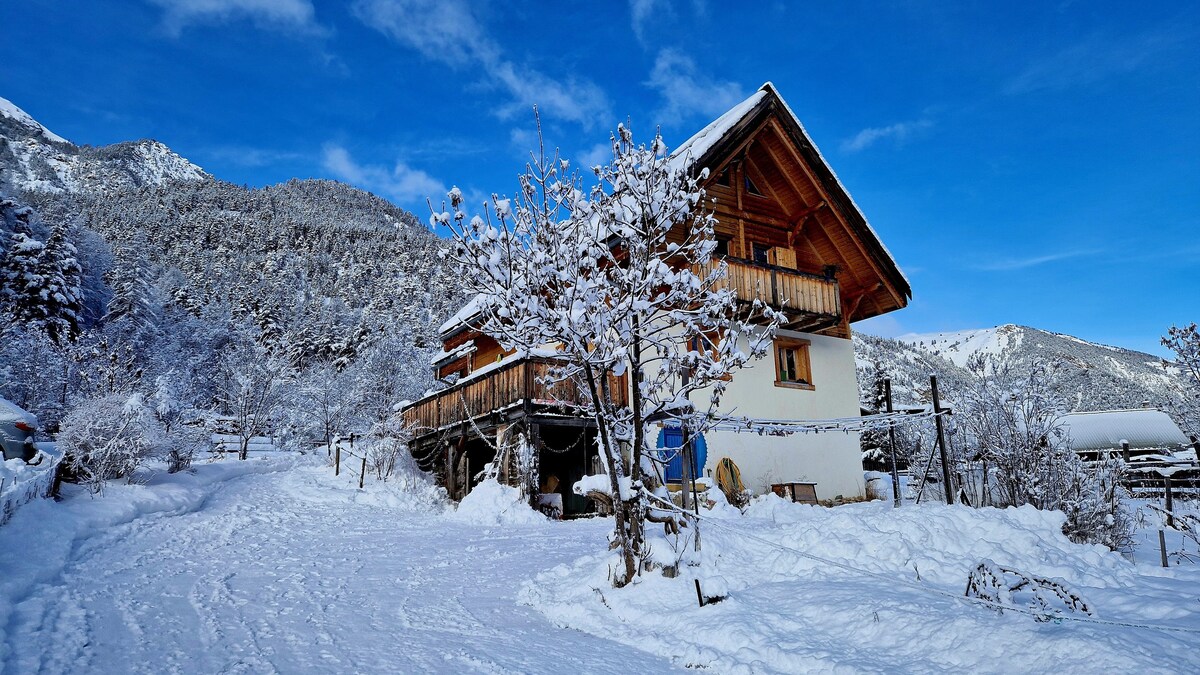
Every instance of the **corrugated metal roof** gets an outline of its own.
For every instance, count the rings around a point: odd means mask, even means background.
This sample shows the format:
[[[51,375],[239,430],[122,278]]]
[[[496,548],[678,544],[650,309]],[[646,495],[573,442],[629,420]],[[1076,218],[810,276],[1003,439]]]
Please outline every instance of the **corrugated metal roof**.
[[[1187,445],[1189,441],[1170,417],[1163,411],[1152,409],[1135,409],[1067,414],[1063,419],[1064,432],[1069,433],[1071,448],[1076,451],[1107,449],[1120,449],[1123,441],[1127,441],[1132,449],[1172,449]]]

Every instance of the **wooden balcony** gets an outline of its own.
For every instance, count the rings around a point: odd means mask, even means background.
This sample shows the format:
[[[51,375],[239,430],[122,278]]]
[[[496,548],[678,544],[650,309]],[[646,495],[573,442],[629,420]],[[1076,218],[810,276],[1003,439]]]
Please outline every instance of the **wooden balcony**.
[[[784,327],[796,330],[813,331],[837,325],[843,319],[839,284],[836,279],[806,273],[781,267],[758,264],[750,261],[727,258],[728,277],[717,284],[717,288],[732,288],[740,302],[748,303],[758,300],[774,308],[783,310],[789,319]],[[696,273],[705,275],[721,262],[715,259],[707,265],[700,266]]]
[[[452,386],[424,397],[406,407],[402,413],[405,422],[419,438],[474,421],[475,425],[483,428],[513,420],[527,414],[570,414],[590,399],[589,391],[569,380],[549,386],[543,381],[550,369],[562,363],[552,358],[540,357],[510,358],[510,360],[468,377]],[[609,376],[609,388],[616,405],[627,405],[628,388],[624,377]]]

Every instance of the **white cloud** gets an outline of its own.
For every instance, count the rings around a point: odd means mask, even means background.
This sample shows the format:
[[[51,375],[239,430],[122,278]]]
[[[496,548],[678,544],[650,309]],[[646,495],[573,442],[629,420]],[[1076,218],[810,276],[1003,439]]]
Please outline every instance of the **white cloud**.
[[[514,62],[506,56],[501,46],[491,38],[468,4],[460,0],[357,0],[353,13],[364,23],[428,59],[457,68],[480,68],[486,78],[485,84],[508,92],[511,102],[496,111],[506,118],[519,111],[528,111],[535,104],[546,114],[590,128],[607,118],[608,103],[603,91],[589,80],[572,76],[561,81],[538,70]]]
[[[582,172],[589,172],[592,167],[599,165],[604,166],[613,159],[613,148],[610,140],[597,144],[590,148],[576,154],[575,166]]]
[[[311,0],[147,0],[151,3],[163,9],[163,25],[168,34],[177,35],[187,26],[193,24],[210,24],[247,19],[263,27],[305,34],[322,34],[326,30],[315,21],[315,11]]]
[[[653,17],[658,13],[665,11],[667,7],[667,0],[629,0],[631,16],[631,26],[637,40],[644,44],[645,32]]]
[[[1024,70],[1008,81],[1003,90],[1011,95],[1030,93],[1045,90],[1057,90],[1093,84],[1111,76],[1126,74],[1138,70],[1188,42],[1183,36],[1166,33],[1152,33],[1125,37],[1095,36],[1066,47],[1055,53],[1033,62]]]
[[[646,84],[660,93],[666,101],[659,113],[663,122],[676,123],[688,116],[696,115],[710,119],[722,114],[746,97],[740,85],[734,82],[720,82],[699,73],[695,63],[690,57],[674,49],[664,49],[659,52],[649,78]]]
[[[843,142],[841,146],[844,152],[857,152],[865,149],[880,141],[890,140],[899,145],[903,143],[917,133],[932,127],[933,123],[927,119],[897,123],[882,127],[867,128],[860,131],[853,137]]]
[[[345,148],[335,144],[327,144],[324,148],[322,162],[325,169],[339,178],[359,187],[384,196],[403,206],[417,206],[430,198],[436,205],[447,191],[444,184],[424,171],[409,166],[400,160],[390,169],[384,166],[357,163]]]
[[[1007,259],[979,265],[975,268],[984,271],[1014,271],[1070,259],[1098,255],[1102,251],[1095,249],[1081,249],[1019,258]]]

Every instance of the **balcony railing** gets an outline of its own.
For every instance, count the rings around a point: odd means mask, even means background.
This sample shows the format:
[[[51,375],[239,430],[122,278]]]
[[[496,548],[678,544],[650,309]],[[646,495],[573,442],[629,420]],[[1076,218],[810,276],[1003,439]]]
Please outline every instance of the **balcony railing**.
[[[789,318],[789,326],[813,327],[836,324],[841,320],[842,311],[839,285],[836,279],[801,272],[780,267],[759,264],[742,260],[726,259],[728,273],[726,278],[717,284],[717,288],[732,288],[740,301],[752,302],[756,299],[777,309],[783,309]],[[720,261],[715,259],[708,264],[700,266],[696,273],[703,275],[716,268]]]
[[[556,408],[566,411],[574,410],[590,401],[590,392],[570,379],[549,386],[543,381],[552,368],[561,365],[561,361],[544,357],[510,357],[510,361],[501,363],[442,390],[429,395],[407,406],[402,412],[405,422],[418,437],[475,419],[482,426],[481,419],[494,415],[510,417],[525,409],[543,411]],[[628,392],[624,377],[610,376],[608,385],[614,404],[622,406],[627,404]]]

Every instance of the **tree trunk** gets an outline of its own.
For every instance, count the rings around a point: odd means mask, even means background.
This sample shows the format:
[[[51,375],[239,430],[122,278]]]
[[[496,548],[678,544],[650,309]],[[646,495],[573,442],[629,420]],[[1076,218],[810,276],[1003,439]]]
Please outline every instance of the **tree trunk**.
[[[248,451],[249,437],[243,437],[240,439],[239,456],[239,460],[248,460]]]
[[[614,577],[613,581],[614,587],[620,588],[630,583],[636,574],[640,548],[640,536],[635,535],[630,502],[621,499],[620,480],[621,474],[620,450],[615,444],[608,426],[608,421],[611,417],[606,409],[607,400],[601,387],[597,385],[597,379],[591,364],[584,364],[583,369],[588,386],[594,402],[601,414],[595,416],[610,480],[610,487],[613,497],[614,533],[617,543],[621,550],[622,561],[625,569],[623,577]],[[607,373],[601,373],[601,378],[605,377]]]

